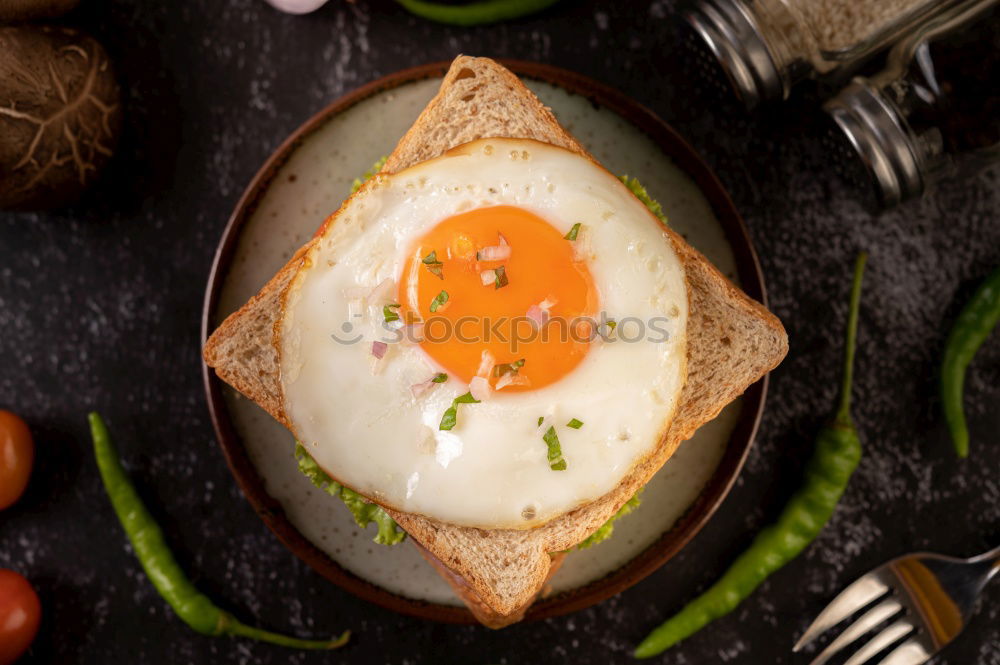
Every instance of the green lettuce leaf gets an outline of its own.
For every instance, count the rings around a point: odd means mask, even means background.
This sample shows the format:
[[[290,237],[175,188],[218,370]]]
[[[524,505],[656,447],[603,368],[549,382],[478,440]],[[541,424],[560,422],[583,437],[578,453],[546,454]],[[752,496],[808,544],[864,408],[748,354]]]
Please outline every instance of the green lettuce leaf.
[[[630,499],[604,524],[587,538],[580,543],[576,545],[576,549],[585,549],[602,542],[611,537],[613,533],[615,521],[623,517],[631,512],[640,505],[640,500],[639,495],[643,491],[641,489]]]
[[[364,174],[361,178],[355,178],[352,184],[351,194],[355,193],[364,183],[380,171],[386,162],[388,156],[384,156],[376,161],[372,167],[367,171]]]
[[[640,201],[646,205],[649,209],[664,225],[668,224],[667,218],[661,207],[660,203],[650,197],[647,191],[636,178],[624,175],[619,178],[625,185]]]
[[[374,542],[385,545],[394,545],[403,541],[407,535],[380,506],[369,502],[361,495],[333,480],[315,461],[301,444],[297,442],[295,452],[299,470],[318,488],[333,496],[340,498],[352,514],[356,523],[362,528],[366,528],[373,521],[377,526],[377,532],[374,538]]]

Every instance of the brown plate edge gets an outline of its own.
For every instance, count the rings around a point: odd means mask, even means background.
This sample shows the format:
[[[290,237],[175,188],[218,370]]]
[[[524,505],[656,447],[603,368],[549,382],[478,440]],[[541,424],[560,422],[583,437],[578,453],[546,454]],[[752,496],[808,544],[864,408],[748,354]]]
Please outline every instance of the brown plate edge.
[[[767,386],[766,376],[744,392],[741,414],[718,467],[699,497],[671,529],[617,571],[577,589],[539,600],[529,610],[524,620],[544,619],[583,609],[633,586],[660,567],[690,541],[719,507],[737,477],[750,450],[763,410]],[[759,261],[743,221],[717,177],[685,140],[650,110],[615,89],[573,72],[541,63],[502,59],[498,60],[520,76],[543,81],[585,97],[623,117],[643,131],[698,185],[714,211],[732,248],[743,291],[766,306],[766,293]],[[222,393],[223,384],[203,361],[202,372],[212,422],[226,461],[244,494],[263,521],[292,552],[327,579],[363,599],[399,613],[449,623],[475,623],[475,619],[466,608],[426,602],[394,594],[347,571],[302,535],[286,516],[280,504],[270,496],[233,427]],[[335,100],[304,123],[274,151],[247,186],[225,228],[211,268],[202,313],[201,340],[206,342],[221,288],[223,269],[227,269],[237,244],[241,227],[253,212],[263,188],[301,142],[333,116],[375,94],[421,79],[444,75],[451,62],[438,62],[401,70],[367,84]]]

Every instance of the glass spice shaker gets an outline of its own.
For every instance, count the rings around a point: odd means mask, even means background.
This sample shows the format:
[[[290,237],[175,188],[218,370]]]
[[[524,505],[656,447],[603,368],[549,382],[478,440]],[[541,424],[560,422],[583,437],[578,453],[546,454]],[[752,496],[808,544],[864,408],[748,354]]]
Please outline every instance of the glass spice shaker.
[[[841,144],[839,169],[848,179],[865,186],[869,208],[887,208],[920,194],[943,177],[971,175],[991,164],[1000,162],[1000,0],[968,0],[939,16],[896,45],[888,55],[885,70],[869,78],[857,77],[824,107],[835,123],[833,138]]]
[[[847,74],[917,25],[960,0],[695,0],[684,16],[724,72],[732,87],[749,109],[763,102],[786,98],[792,85],[803,79]]]

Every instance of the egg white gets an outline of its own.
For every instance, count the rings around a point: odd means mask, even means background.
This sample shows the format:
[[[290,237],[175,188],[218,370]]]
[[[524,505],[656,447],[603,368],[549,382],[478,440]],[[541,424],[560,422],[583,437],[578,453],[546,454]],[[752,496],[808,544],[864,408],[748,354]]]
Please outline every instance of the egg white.
[[[483,139],[393,175],[375,177],[347,202],[311,249],[288,290],[279,331],[284,408],[292,430],[319,465],[343,483],[386,506],[455,524],[485,528],[531,528],[604,495],[657,447],[673,416],[686,376],[687,291],[682,266],[662,225],[616,178],[590,160],[560,148],[529,140]],[[507,394],[500,390],[483,403],[459,405],[457,426],[448,432],[438,429],[443,412],[469,387],[453,377],[415,398],[410,389],[440,370],[419,346],[392,342],[382,360],[372,359],[371,341],[389,338],[379,303],[358,296],[389,278],[397,285],[411,244],[443,219],[466,210],[493,205],[516,205],[539,215],[562,233],[581,222],[590,234],[587,262],[603,309],[611,319],[657,320],[657,329],[641,341],[596,342],[579,366],[559,381],[538,390]],[[550,470],[542,434],[555,425],[568,469]],[[579,430],[565,427],[573,417],[585,423]]]

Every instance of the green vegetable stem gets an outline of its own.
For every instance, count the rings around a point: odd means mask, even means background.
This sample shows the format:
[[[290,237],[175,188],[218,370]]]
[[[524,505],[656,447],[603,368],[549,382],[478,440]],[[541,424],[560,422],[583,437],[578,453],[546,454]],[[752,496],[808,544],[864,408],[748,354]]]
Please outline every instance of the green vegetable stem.
[[[95,455],[103,483],[115,511],[133,547],[135,554],[153,585],[180,618],[195,631],[208,636],[231,635],[246,637],[283,646],[304,649],[332,649],[345,645],[349,638],[349,630],[335,640],[302,640],[270,632],[243,624],[229,613],[217,607],[189,581],[166,544],[161,530],[141,500],[122,466],[116,449],[100,416],[91,412],[89,419]]]
[[[958,316],[948,336],[942,361],[940,387],[943,411],[958,457],[965,458],[969,451],[969,436],[963,406],[964,381],[967,368],[977,351],[1000,321],[1000,268],[997,268],[980,286]]]
[[[761,531],[747,550],[740,555],[717,582],[648,635],[637,648],[634,654],[636,658],[650,658],[693,634],[710,622],[731,612],[768,577],[800,553],[813,541],[830,518],[861,458],[861,444],[850,415],[850,402],[862,277],[867,256],[863,253],[856,258],[845,345],[839,403],[832,422],[819,432],[813,454],[806,467],[804,484],[790,499],[776,522]]]
[[[397,2],[414,15],[436,22],[466,27],[489,24],[518,18],[541,11],[555,4],[560,0],[485,0],[463,4],[447,4],[424,0],[397,0]]]

